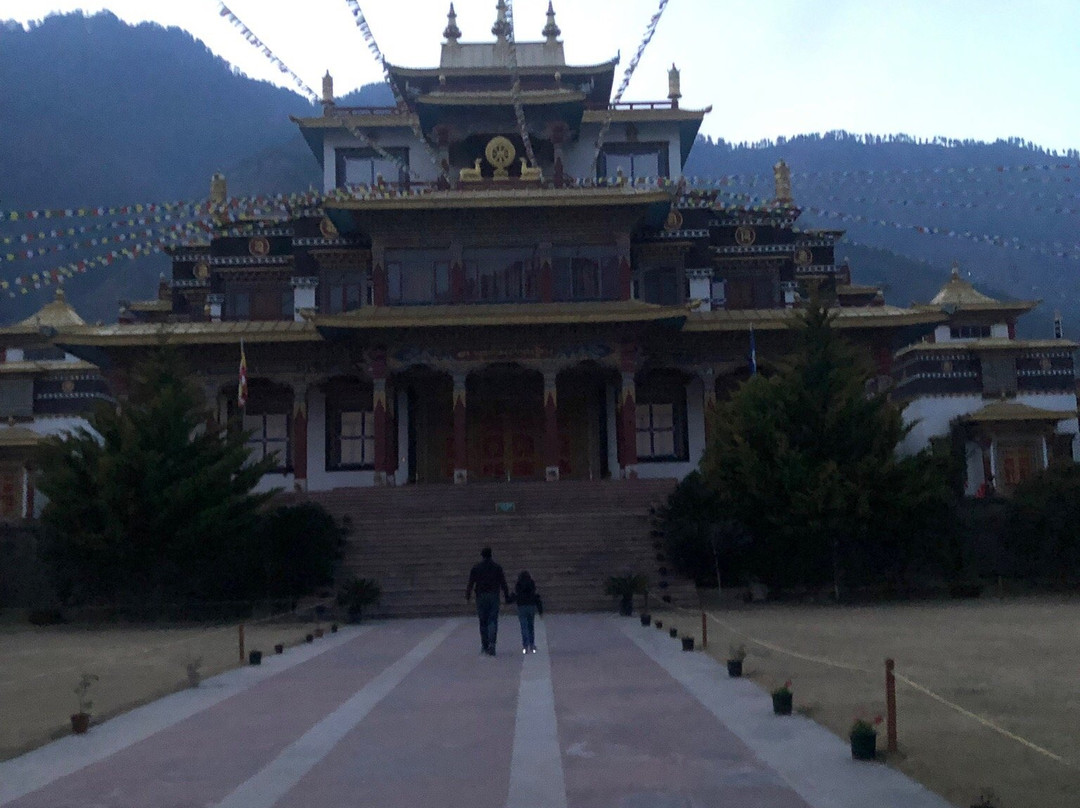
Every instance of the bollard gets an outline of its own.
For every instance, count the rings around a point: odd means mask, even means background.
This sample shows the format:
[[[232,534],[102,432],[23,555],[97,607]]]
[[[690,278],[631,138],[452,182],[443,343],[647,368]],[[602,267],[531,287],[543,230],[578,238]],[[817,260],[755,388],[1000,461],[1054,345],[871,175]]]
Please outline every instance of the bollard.
[[[898,751],[897,731],[896,690],[894,670],[894,660],[890,658],[885,660],[886,672],[886,701],[887,723],[887,752],[894,752]]]
[[[240,623],[238,629],[239,660],[242,666],[245,662],[245,643],[244,624]]]
[[[701,634],[702,638],[701,645],[702,649],[706,649],[708,641],[707,636],[707,617],[705,611],[702,611],[701,618],[702,631]]]

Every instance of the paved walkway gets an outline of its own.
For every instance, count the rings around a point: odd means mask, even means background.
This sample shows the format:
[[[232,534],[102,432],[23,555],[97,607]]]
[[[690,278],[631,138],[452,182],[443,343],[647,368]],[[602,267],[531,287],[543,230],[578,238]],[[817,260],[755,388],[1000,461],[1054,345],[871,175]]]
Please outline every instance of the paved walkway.
[[[15,808],[298,808],[323,805],[361,805],[379,808],[601,808],[688,808],[724,806],[743,808],[949,808],[946,802],[887,766],[852,762],[847,744],[803,717],[773,717],[769,697],[750,681],[732,680],[707,654],[685,653],[664,633],[641,627],[637,621],[603,615],[554,615],[537,622],[539,654],[519,654],[516,620],[503,620],[499,657],[480,657],[475,620],[403,620],[348,629],[280,656],[264,657],[264,665],[233,671],[92,728],[87,736],[69,737],[0,765],[0,805]]]

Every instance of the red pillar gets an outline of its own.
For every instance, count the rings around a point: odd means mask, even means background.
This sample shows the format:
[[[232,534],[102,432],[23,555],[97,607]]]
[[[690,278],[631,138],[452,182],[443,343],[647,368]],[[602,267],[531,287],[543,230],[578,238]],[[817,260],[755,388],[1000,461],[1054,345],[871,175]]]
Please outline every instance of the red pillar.
[[[544,388],[543,395],[545,426],[544,443],[545,479],[549,481],[558,481],[560,471],[560,439],[558,426],[556,376],[554,371],[544,372]]]
[[[385,352],[377,350],[371,353],[369,366],[373,384],[374,457],[375,484],[380,485],[386,483],[387,472],[389,467],[388,458],[387,424],[388,420],[386,386],[386,363]]]
[[[293,465],[295,485],[302,490],[307,490],[308,455],[306,400],[307,391],[306,385],[295,392],[292,423]]]
[[[618,460],[624,478],[636,477],[637,456],[636,451],[636,398],[635,375],[637,355],[637,346],[628,344],[622,347],[620,359],[621,385],[618,402]]]
[[[466,409],[466,376],[462,374],[455,374],[453,386],[453,435],[454,483],[463,484],[467,482],[468,473],[467,469],[468,463]]]

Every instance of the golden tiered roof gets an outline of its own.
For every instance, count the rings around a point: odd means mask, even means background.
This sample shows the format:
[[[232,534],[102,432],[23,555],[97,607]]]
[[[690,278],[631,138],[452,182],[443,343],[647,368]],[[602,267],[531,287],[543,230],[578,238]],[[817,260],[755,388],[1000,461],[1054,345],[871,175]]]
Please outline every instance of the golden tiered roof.
[[[86,326],[85,322],[67,301],[62,287],[58,286],[53,300],[46,304],[34,314],[13,325],[0,327],[0,335],[22,335],[39,333],[43,328],[49,328],[61,331],[73,327]]]
[[[981,293],[969,282],[961,277],[958,267],[954,265],[949,280],[928,304],[917,304],[915,308],[932,308],[949,311],[951,313],[960,311],[985,312],[999,311],[1026,312],[1036,307],[1040,301],[1001,301]]]
[[[979,410],[963,417],[964,421],[976,423],[1001,422],[1018,422],[1047,421],[1054,422],[1076,418],[1078,413],[1074,410],[1070,411],[1048,410],[1009,400],[993,401]]]

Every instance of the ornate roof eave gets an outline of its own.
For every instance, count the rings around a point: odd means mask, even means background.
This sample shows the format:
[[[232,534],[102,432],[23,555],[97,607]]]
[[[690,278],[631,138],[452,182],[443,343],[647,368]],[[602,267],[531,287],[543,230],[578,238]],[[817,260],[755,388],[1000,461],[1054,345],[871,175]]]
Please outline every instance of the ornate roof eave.
[[[427,68],[409,67],[386,63],[387,72],[405,77],[429,77],[437,80],[440,75],[451,77],[478,75],[511,75],[510,67],[431,67]],[[620,60],[618,55],[607,61],[591,65],[518,65],[517,75],[550,75],[556,70],[564,76],[613,72]],[[481,45],[488,45],[492,43],[460,42],[460,46]]]
[[[241,340],[247,343],[301,342],[316,342],[322,339],[308,321],[281,320],[277,321],[234,321],[212,322],[113,324],[105,326],[87,326],[66,331],[59,341],[64,349],[77,356],[83,356],[86,352],[79,349],[86,347],[100,348],[180,345],[239,344]]]
[[[1021,402],[1008,400],[991,402],[975,412],[961,417],[962,422],[978,424],[1003,423],[1010,422],[1049,422],[1054,423],[1064,420],[1077,419],[1077,412],[1073,410],[1049,410],[1025,404]]]
[[[46,373],[80,373],[95,372],[100,369],[92,363],[82,360],[73,361],[63,360],[36,360],[32,361],[0,362],[0,375],[18,376],[23,375],[34,375]]]
[[[987,300],[978,302],[970,302],[955,304],[913,304],[912,308],[923,310],[932,310],[941,311],[951,315],[970,312],[977,313],[990,313],[994,312],[1011,313],[1025,313],[1032,310],[1041,304],[1042,300],[1012,301]]]
[[[797,324],[800,309],[718,309],[720,310],[690,312],[682,331],[687,332],[748,332],[752,326],[755,331],[777,331],[788,330]],[[830,310],[836,316],[832,324],[838,329],[871,329],[934,324],[945,321],[942,316],[927,312],[918,312],[908,309],[885,305],[879,306],[841,307]]]
[[[985,338],[973,340],[962,340],[928,343],[930,342],[917,343],[906,346],[896,353],[897,358],[912,353],[962,352],[1003,351],[1034,351],[1057,350],[1071,352],[1080,347],[1076,342],[1063,339],[1028,340],[1001,338]],[[940,322],[946,322],[945,317]]]
[[[44,435],[22,427],[9,425],[0,427],[0,448],[31,448],[36,446],[45,439]]]
[[[314,322],[319,331],[329,336],[352,331],[415,328],[538,326],[559,326],[589,324],[658,324],[679,328],[687,317],[685,308],[678,306],[664,306],[633,300],[623,301],[483,304],[458,304],[414,306],[363,307],[343,314],[314,316]]]
[[[440,91],[421,95],[415,100],[416,105],[449,106],[512,106],[515,102],[515,94],[509,90],[504,91],[482,91],[466,93],[459,93]],[[579,91],[560,89],[549,90],[524,90],[516,95],[522,106],[542,106],[570,103],[581,103],[586,99],[585,94]]]
[[[670,204],[671,194],[662,190],[639,190],[629,186],[625,188],[614,187],[580,188],[494,188],[479,190],[434,191],[421,194],[409,194],[325,200],[324,207],[328,212],[334,210],[444,210],[481,208],[612,207],[648,206],[659,204]]]

